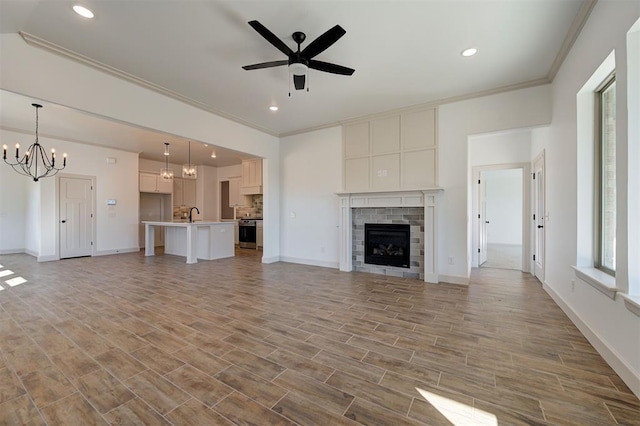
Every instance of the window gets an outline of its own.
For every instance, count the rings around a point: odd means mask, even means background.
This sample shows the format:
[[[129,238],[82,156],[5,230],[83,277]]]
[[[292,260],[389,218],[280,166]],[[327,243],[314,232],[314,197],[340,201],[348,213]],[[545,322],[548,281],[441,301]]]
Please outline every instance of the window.
[[[596,226],[595,239],[595,254],[596,268],[615,276],[616,262],[616,86],[615,77],[612,73],[596,91],[596,116],[597,130],[595,134],[596,138],[596,166],[595,199],[596,203],[595,210]]]

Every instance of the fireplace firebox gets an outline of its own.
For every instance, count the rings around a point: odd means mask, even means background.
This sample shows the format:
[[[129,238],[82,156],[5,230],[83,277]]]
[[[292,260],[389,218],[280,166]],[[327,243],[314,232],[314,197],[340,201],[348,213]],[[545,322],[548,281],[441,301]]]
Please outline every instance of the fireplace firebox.
[[[378,265],[410,268],[410,225],[406,224],[381,224],[365,223],[364,247],[365,249],[365,263]]]

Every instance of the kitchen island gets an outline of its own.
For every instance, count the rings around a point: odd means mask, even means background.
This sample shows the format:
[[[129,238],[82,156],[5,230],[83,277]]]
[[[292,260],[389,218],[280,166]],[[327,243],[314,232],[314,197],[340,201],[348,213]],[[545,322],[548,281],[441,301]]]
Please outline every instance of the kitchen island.
[[[143,221],[145,228],[145,256],[153,256],[155,243],[155,226],[162,226],[165,230],[165,254],[185,256],[187,264],[197,263],[198,259],[211,260],[230,257],[234,257],[234,222],[177,222]]]

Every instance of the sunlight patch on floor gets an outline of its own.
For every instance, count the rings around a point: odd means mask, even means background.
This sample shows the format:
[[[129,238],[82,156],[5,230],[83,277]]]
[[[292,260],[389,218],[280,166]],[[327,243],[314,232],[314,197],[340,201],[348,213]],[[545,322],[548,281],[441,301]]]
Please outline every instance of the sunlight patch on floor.
[[[496,416],[492,414],[472,407],[468,405],[433,393],[419,388],[415,389],[454,426],[497,426],[498,424]]]
[[[0,271],[0,277],[3,277],[14,274],[14,272],[10,270],[3,270],[5,271]]]
[[[28,281],[27,280],[21,277],[16,277],[5,281],[9,286],[13,287],[24,283]]]

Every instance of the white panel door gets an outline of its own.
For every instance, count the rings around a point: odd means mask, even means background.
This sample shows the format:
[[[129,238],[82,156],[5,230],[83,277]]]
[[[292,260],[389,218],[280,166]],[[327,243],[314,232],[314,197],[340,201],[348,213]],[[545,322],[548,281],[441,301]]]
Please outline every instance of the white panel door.
[[[544,152],[534,162],[533,184],[534,202],[534,275],[542,282],[544,282],[545,258],[545,178],[544,167],[545,169]]]
[[[92,254],[92,230],[93,214],[92,187],[90,178],[75,178],[61,177],[59,181],[60,185],[59,199],[60,239],[60,258],[67,258],[89,256]]]
[[[479,223],[479,255],[478,266],[480,266],[487,262],[487,253],[488,249],[487,244],[487,226],[489,222],[486,215],[486,178],[484,173],[480,173],[478,181],[479,185],[479,215],[478,219]]]

